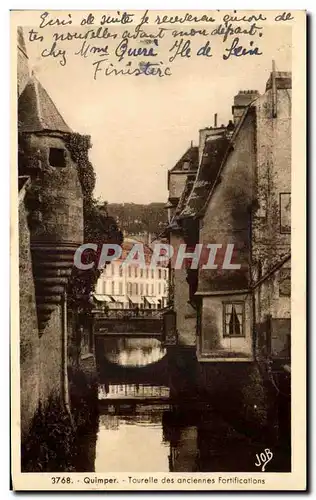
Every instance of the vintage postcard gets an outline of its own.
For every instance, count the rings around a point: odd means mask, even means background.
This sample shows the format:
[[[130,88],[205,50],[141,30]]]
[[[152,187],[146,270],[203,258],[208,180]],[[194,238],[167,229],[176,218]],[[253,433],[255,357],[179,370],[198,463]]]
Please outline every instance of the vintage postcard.
[[[11,11],[11,53],[12,63],[11,250],[12,482],[14,490],[227,491],[306,490],[306,334],[305,330],[306,80],[306,11],[127,11],[41,11]]]

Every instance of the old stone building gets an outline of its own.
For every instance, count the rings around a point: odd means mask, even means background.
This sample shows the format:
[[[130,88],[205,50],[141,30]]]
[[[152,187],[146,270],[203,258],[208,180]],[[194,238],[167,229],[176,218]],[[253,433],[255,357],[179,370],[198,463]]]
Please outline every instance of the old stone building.
[[[233,411],[247,421],[247,425],[258,424],[263,427],[276,420],[275,400],[279,398],[280,383],[283,394],[290,394],[290,204],[291,182],[291,73],[272,71],[263,96],[256,91],[240,91],[234,98],[232,121],[226,126],[210,128],[200,131],[198,169],[186,178],[168,227],[170,243],[178,240],[187,244],[188,249],[194,249],[196,244],[202,244],[203,250],[210,244],[219,244],[213,269],[203,267],[205,259],[197,269],[188,269],[185,277],[183,271],[173,271],[175,298],[176,325],[179,345],[191,350],[192,384],[195,390],[212,394],[223,411]],[[235,245],[231,269],[223,269],[223,252],[231,244]],[[285,401],[288,412],[290,397]]]
[[[187,200],[187,197],[193,184],[196,175],[198,164],[198,147],[191,146],[172,169],[168,173],[168,182],[169,198],[166,207],[168,211],[169,226],[166,232],[170,244],[174,250],[175,255],[181,245],[186,241],[181,227],[178,223],[178,217]],[[175,269],[170,263],[169,268],[170,290],[170,298],[174,308],[177,312],[177,331],[179,343],[184,346],[191,345],[195,342],[196,319],[196,313],[189,300],[189,289],[187,285],[187,272],[185,268]]]
[[[66,405],[69,401],[67,368],[68,360],[67,309],[67,299],[66,292],[68,280],[72,270],[74,252],[83,239],[83,198],[76,165],[73,160],[67,147],[68,138],[72,131],[65,122],[49,95],[34,75],[30,76],[22,30],[18,30],[18,128],[19,214],[19,247],[20,257],[19,266],[20,288],[20,363],[21,385],[21,421],[22,441],[26,438],[36,411],[39,407],[44,408],[52,399],[59,400]]]

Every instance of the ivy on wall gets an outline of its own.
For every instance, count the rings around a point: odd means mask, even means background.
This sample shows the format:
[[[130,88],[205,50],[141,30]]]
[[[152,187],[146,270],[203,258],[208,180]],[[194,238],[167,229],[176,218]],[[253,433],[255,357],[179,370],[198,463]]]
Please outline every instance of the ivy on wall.
[[[108,216],[105,206],[99,204],[93,197],[93,192],[95,185],[96,177],[93,166],[89,159],[89,150],[92,146],[90,136],[73,133],[68,136],[66,141],[66,145],[71,154],[73,161],[77,164],[79,180],[81,184],[83,196],[84,232],[84,243],[96,243],[98,246],[98,252],[85,252],[82,259],[85,263],[94,262],[94,267],[90,270],[80,270],[74,267],[69,283],[68,292],[68,302],[70,306],[85,310],[91,306],[90,296],[94,289],[102,270],[97,268],[100,253],[102,248],[102,244],[109,243],[121,244],[123,239],[122,234],[118,227],[114,218]]]

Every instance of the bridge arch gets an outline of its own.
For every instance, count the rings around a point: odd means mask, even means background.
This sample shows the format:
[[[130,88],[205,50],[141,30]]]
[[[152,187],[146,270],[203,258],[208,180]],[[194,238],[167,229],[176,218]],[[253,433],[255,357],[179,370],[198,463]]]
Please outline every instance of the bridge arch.
[[[95,341],[97,364],[100,380],[109,381],[112,383],[118,383],[123,382],[129,384],[156,384],[167,385],[169,381],[169,369],[168,352],[162,345],[158,339],[151,337],[120,337],[108,335],[97,335]]]

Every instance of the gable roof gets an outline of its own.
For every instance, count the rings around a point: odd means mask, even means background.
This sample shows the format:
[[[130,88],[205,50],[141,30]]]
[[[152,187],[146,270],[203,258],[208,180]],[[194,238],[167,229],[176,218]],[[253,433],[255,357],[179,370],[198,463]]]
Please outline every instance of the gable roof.
[[[175,215],[177,218],[181,213],[182,211],[185,207],[188,199],[191,193],[192,189],[193,188],[196,175],[193,174],[188,176],[182,193],[177,206],[176,208]]]
[[[70,133],[72,132],[62,117],[50,96],[35,76],[32,76],[22,93],[18,102],[18,112],[19,130],[22,132],[32,132],[53,131],[65,133]]]
[[[180,215],[180,218],[193,217],[197,217],[205,204],[210,191],[214,184],[226,151],[230,142],[230,141],[226,133],[222,134],[216,137],[211,137],[206,141],[196,178],[190,194],[184,207]]]
[[[192,170],[197,169],[198,163],[198,147],[196,146],[190,146],[190,147],[178,161],[175,165],[169,172],[180,171],[182,171],[185,163],[188,162],[190,163],[190,170]]]

